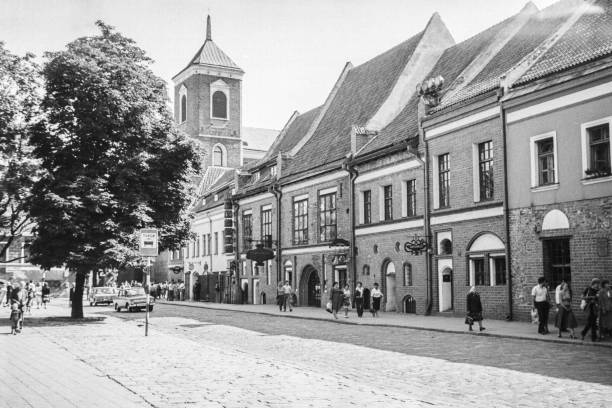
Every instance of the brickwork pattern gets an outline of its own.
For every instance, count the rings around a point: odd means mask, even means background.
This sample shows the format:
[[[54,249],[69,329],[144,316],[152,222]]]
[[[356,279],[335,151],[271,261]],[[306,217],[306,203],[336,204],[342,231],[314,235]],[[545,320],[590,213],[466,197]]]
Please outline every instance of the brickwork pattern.
[[[612,252],[609,244],[612,239],[612,199],[608,197],[599,199],[585,200],[515,209],[510,212],[513,288],[513,310],[516,319],[528,320],[532,305],[531,290],[537,283],[537,278],[544,275],[542,239],[558,236],[570,238],[571,284],[573,291],[573,308],[577,318],[582,321],[584,317],[579,308],[581,292],[589,285],[592,278],[596,277],[612,280]],[[541,231],[542,221],[545,215],[552,209],[558,209],[568,217],[570,229]],[[597,239],[607,239],[607,256],[599,256],[597,245]]]

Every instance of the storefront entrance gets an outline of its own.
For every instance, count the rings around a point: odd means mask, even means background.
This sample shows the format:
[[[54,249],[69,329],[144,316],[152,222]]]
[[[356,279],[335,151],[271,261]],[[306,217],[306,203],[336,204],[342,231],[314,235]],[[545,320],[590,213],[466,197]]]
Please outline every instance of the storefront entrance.
[[[318,271],[310,265],[308,265],[304,268],[300,282],[300,304],[302,304],[313,307],[321,307],[321,283]]]

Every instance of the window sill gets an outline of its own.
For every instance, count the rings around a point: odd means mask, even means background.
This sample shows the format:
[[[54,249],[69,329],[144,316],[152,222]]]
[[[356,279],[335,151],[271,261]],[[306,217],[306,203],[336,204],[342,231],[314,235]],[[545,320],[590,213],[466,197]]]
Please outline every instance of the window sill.
[[[211,119],[216,120],[224,121],[228,121],[231,119],[227,118],[217,117],[211,116]]]
[[[531,192],[541,192],[546,191],[555,190],[559,188],[559,183],[553,183],[555,184],[542,185],[544,186],[531,187]]]
[[[612,181],[612,174],[608,176],[600,177],[596,178],[582,179],[581,181],[583,185],[588,185],[595,184]]]

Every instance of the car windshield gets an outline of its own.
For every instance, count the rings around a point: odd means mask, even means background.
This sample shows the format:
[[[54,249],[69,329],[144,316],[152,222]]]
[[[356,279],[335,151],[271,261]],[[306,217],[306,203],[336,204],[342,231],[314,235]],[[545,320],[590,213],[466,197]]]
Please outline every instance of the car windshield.
[[[144,288],[134,288],[126,290],[126,296],[130,297],[133,296],[145,295],[145,293]]]
[[[115,292],[114,288],[108,287],[102,287],[100,288],[96,288],[94,293],[101,294],[111,294],[115,293]]]

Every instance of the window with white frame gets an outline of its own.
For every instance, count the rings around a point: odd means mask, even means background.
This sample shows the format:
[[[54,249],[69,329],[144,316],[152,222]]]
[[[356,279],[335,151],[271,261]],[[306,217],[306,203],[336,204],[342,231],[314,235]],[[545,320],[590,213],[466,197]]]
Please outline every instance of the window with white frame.
[[[412,179],[405,182],[405,194],[406,204],[405,217],[411,217],[416,215],[416,180]]]
[[[558,183],[558,170],[556,132],[551,132],[546,134],[530,137],[530,144],[531,166],[531,187],[534,188],[554,185]]]
[[[211,84],[210,91],[210,114],[212,118],[216,119],[229,120],[229,112],[230,88],[228,84],[220,79]]]
[[[438,156],[438,164],[437,168],[438,172],[438,204],[439,208],[445,208],[450,206],[450,167],[449,154],[447,153]]]
[[[362,211],[361,224],[370,224],[372,221],[371,217],[372,203],[371,190],[367,190],[362,192],[362,203],[361,207]]]
[[[219,144],[217,144],[213,147],[212,158],[212,165],[215,166],[221,167],[225,166],[226,162],[226,153],[223,145]]]
[[[382,218],[384,220],[393,220],[393,200],[392,185],[387,185],[382,188],[383,207]]]
[[[270,167],[270,173],[271,177],[276,177],[277,175],[277,166],[275,165]]]
[[[319,242],[324,242],[334,240],[336,237],[337,228],[336,211],[336,192],[325,194],[319,196]]]
[[[506,268],[506,261],[504,249],[504,244],[498,237],[491,233],[484,233],[475,239],[468,250],[467,254],[469,266],[469,272],[466,284],[470,286],[492,286],[505,285],[507,273]]]
[[[612,173],[611,157],[610,130],[612,123],[612,117],[608,117],[600,120],[587,123],[581,125],[582,153],[582,158],[583,176],[586,178],[594,178],[610,176]]]
[[[307,197],[301,197],[297,198],[294,198],[293,207],[293,245],[299,245],[308,244],[308,201]]]
[[[481,201],[493,200],[494,188],[493,151],[492,140],[478,144],[478,177],[479,199]]]

